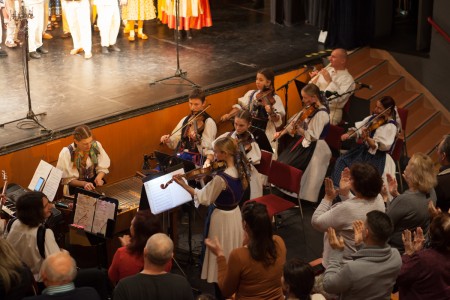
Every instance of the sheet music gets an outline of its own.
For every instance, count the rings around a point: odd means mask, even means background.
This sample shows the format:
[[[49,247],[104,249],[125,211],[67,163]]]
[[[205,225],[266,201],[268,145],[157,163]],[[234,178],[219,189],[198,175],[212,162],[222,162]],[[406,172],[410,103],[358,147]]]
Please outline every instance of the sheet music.
[[[62,171],[54,167],[50,164],[42,160],[41,160],[33,176],[28,188],[33,191],[35,188],[39,178],[43,178],[45,180],[44,185],[42,192],[46,195],[50,202],[53,201],[60,183],[62,176]]]
[[[145,189],[149,203],[150,209],[153,214],[157,214],[171,209],[189,201],[192,200],[192,196],[183,188],[174,182],[165,189],[161,189],[161,184],[165,184],[172,179],[173,175],[178,174],[184,174],[184,170],[182,168],[171,173],[156,178],[146,182],[144,184]]]
[[[95,215],[94,217],[92,229],[92,233],[99,233],[104,235],[106,234],[107,224],[108,219],[114,220],[114,215],[116,207],[117,206],[113,203],[108,201],[104,201],[100,199],[98,199],[95,211]]]
[[[96,207],[97,199],[83,194],[79,193],[77,199],[76,206],[73,223],[81,226],[87,231],[92,231],[94,216]]]

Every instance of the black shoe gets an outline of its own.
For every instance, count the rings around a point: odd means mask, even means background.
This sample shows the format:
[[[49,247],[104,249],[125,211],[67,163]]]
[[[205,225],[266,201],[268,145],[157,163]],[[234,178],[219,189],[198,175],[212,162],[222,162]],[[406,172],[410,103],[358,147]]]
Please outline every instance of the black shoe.
[[[109,47],[109,51],[115,52],[119,52],[122,50],[119,48],[114,44],[115,45],[110,45]]]
[[[34,51],[35,52],[30,52],[29,55],[29,57],[36,59],[40,59],[41,57],[41,56],[38,52]]]
[[[0,57],[7,57],[8,55],[6,51],[0,48]]]
[[[104,46],[102,46],[102,51],[101,49],[102,54],[109,54],[110,53],[108,49],[108,47]]]
[[[38,48],[37,47],[36,52],[38,52],[42,54],[47,54],[49,51],[46,49],[42,47],[44,46],[42,46]]]

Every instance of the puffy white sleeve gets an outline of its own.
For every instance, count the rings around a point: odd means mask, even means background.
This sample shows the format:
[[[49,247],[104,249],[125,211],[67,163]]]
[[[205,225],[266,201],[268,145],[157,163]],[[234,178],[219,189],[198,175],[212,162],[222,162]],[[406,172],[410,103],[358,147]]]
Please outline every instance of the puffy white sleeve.
[[[203,155],[214,154],[213,149],[213,143],[216,137],[217,132],[217,128],[216,124],[212,118],[209,118],[205,120],[205,126],[204,130],[202,134],[202,138],[201,145],[197,146],[200,147],[199,152],[205,154]]]
[[[251,101],[250,96],[253,94],[254,90],[250,90],[242,97],[238,98],[238,103],[234,105],[233,104],[233,108],[242,109],[248,109],[249,103]]]
[[[280,97],[278,95],[274,95],[275,102],[273,106],[273,108],[278,116],[281,117],[277,120],[279,121],[274,122],[275,126],[275,127],[279,127],[282,125],[285,114],[286,114],[285,109]]]
[[[79,173],[76,167],[74,167],[72,160],[71,162],[71,157],[69,149],[65,146],[61,151],[59,155],[58,161],[56,167],[62,171],[63,172],[62,177],[62,184],[67,184],[71,181],[79,178]]]
[[[182,118],[172,132],[172,134],[170,138],[169,139],[169,143],[167,143],[167,146],[171,149],[175,149],[181,139],[181,136],[182,130],[179,129],[182,127],[184,121],[187,117],[187,116],[183,118]]]
[[[196,208],[200,204],[207,206],[215,202],[218,197],[222,191],[226,189],[226,182],[222,177],[218,176],[214,176],[212,180],[201,189],[195,189],[194,201]]]
[[[319,139],[322,132],[324,128],[330,121],[329,114],[325,111],[321,110],[315,114],[309,123],[308,126],[307,130],[305,130],[304,138],[302,142],[303,147],[309,147],[312,141],[316,141]]]
[[[98,165],[96,166],[96,170],[97,174],[100,172],[107,174],[109,173],[110,161],[110,159],[108,155],[102,146],[100,142],[97,141],[97,144],[100,152],[97,158],[98,158]]]
[[[372,154],[375,154],[378,148],[381,151],[389,151],[393,144],[395,140],[395,138],[397,134],[397,128],[396,124],[388,123],[384,125],[377,128],[373,137],[373,138],[375,142],[376,146],[373,150],[369,148],[368,152]]]

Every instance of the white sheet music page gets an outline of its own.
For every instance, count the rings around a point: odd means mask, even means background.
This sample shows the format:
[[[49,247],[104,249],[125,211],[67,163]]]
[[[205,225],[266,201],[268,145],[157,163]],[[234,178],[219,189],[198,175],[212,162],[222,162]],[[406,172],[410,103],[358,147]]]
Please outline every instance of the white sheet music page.
[[[192,196],[183,188],[175,182],[171,183],[166,189],[161,189],[161,184],[165,184],[172,179],[173,175],[178,174],[184,174],[184,170],[182,168],[171,173],[164,175],[151,180],[144,183],[145,189],[149,203],[150,209],[153,214],[157,214],[171,209],[189,201],[192,200]]]
[[[98,199],[97,202],[93,224],[92,229],[92,233],[99,233],[104,235],[106,234],[107,224],[108,219],[114,220],[114,213],[116,208],[115,204],[111,202]]]
[[[92,232],[93,221],[96,207],[97,199],[80,193],[78,193],[75,210],[73,223],[82,226],[86,232],[87,231]]]
[[[50,164],[43,160],[41,160],[36,170],[28,187],[31,191],[35,190],[36,185],[41,177],[44,181],[44,186],[42,192],[46,195],[50,202],[53,201],[61,181],[62,175],[62,171],[56,168]]]

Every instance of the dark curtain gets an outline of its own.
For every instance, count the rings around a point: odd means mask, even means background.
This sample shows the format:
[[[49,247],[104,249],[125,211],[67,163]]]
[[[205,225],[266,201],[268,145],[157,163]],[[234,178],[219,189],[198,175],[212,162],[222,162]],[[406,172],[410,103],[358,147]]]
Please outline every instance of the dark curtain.
[[[337,48],[353,49],[357,47],[368,45],[373,40],[374,26],[374,22],[375,0],[333,0],[330,4],[330,22],[328,28],[328,32],[327,39],[325,43],[326,47]]]

